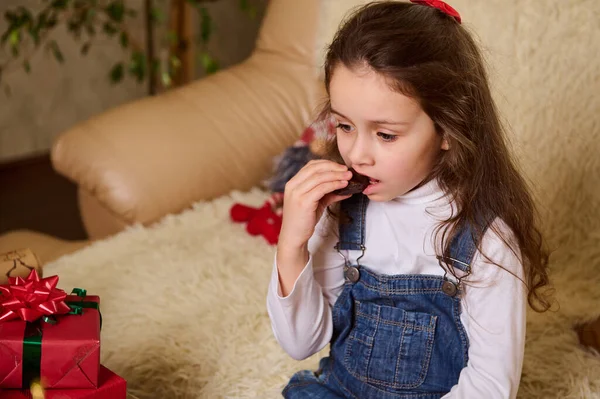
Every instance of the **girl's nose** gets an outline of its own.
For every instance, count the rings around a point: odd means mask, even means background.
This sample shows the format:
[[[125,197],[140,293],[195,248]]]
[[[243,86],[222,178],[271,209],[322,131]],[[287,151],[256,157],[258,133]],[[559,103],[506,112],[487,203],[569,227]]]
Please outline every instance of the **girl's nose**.
[[[372,154],[372,152],[368,138],[360,134],[356,134],[355,139],[348,155],[348,158],[352,165],[363,166],[368,166],[373,165],[374,161]]]

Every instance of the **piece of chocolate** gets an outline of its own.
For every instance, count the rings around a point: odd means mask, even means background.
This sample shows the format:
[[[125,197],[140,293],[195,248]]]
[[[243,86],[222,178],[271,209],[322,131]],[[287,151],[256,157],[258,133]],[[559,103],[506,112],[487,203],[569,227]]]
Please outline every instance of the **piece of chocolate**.
[[[347,186],[343,188],[334,191],[333,193],[337,195],[353,195],[362,192],[369,184],[369,178],[363,175],[358,174],[357,172],[352,169],[349,170],[352,172],[352,177],[349,181]]]

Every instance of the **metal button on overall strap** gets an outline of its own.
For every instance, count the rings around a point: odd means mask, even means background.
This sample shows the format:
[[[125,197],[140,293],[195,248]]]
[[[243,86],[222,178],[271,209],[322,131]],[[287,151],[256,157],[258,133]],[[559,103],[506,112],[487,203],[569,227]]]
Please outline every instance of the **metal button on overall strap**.
[[[442,284],[442,292],[450,297],[454,297],[457,293],[461,283],[462,279],[466,277],[471,274],[471,269],[470,265],[466,263],[456,259],[449,257],[445,257],[437,256],[438,261],[440,266],[445,271],[444,276],[444,281]],[[454,264],[458,262],[461,266],[461,268],[465,273],[463,276],[459,277],[455,274],[454,269]],[[452,281],[447,278],[448,271],[449,269],[456,280],[456,283]],[[447,267],[442,266],[443,261]]]
[[[351,265],[349,259],[341,252],[340,248],[341,246],[339,241],[334,247],[338,253],[344,260],[344,275],[347,280],[355,284],[360,278],[360,271],[359,269],[360,265],[359,261],[364,255],[366,249],[364,245],[360,244],[361,255],[357,258],[356,262],[356,266]]]

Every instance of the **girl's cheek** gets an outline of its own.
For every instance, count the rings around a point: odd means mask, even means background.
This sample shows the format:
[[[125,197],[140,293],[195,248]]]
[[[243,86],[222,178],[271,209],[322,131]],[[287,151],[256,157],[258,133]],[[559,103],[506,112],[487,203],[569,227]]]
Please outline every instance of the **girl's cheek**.
[[[337,147],[339,152],[342,157],[344,157],[345,153],[345,146],[343,140],[338,132],[336,139],[337,143]]]
[[[347,152],[344,147],[339,147],[339,151],[342,158],[347,165],[348,163]]]

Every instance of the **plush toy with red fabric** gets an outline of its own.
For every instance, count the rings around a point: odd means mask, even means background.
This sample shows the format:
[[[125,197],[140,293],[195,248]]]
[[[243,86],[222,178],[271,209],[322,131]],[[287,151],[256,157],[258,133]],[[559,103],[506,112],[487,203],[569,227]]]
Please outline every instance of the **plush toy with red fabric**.
[[[234,204],[230,210],[230,215],[233,222],[246,223],[246,231],[252,235],[262,235],[270,245],[276,245],[278,240],[282,222],[283,204],[283,194],[286,183],[304,166],[311,160],[321,158],[324,154],[325,142],[335,134],[335,125],[331,122],[315,122],[305,129],[300,139],[275,159],[275,166],[273,176],[263,183],[272,194],[262,206],[258,208],[238,203]]]
[[[242,204],[237,203],[233,205],[230,211],[231,219],[235,222],[246,223],[246,231],[252,235],[261,235],[272,245],[277,244],[282,221],[282,207],[278,204],[282,203],[282,200],[278,200],[272,195],[261,208],[256,208]],[[282,197],[284,194],[276,193]]]

